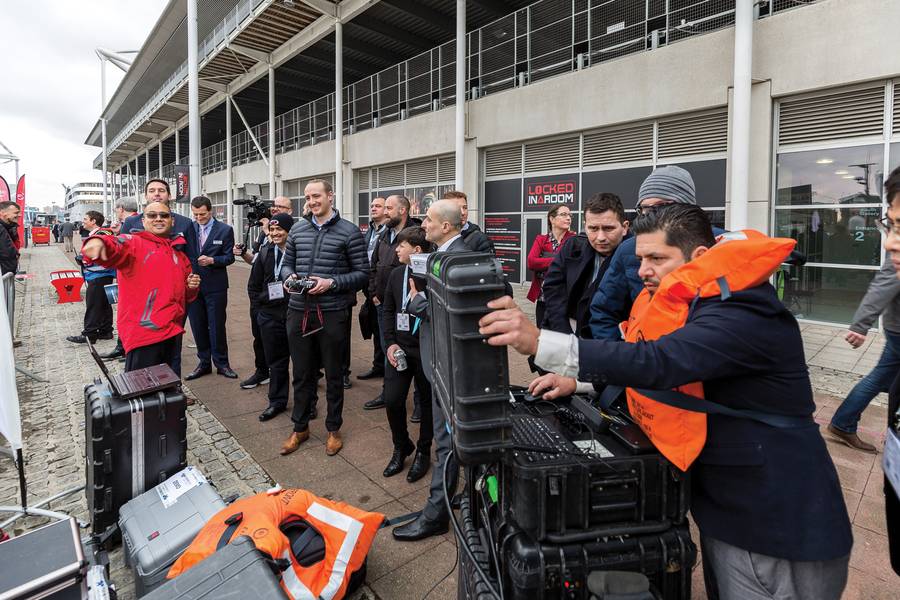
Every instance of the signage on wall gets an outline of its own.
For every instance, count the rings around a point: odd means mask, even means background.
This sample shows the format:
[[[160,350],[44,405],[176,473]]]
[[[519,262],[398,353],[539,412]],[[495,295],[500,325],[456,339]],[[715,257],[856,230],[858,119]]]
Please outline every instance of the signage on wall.
[[[176,202],[187,202],[190,200],[189,196],[190,192],[189,179],[189,174],[190,170],[189,166],[181,166],[175,165],[175,187],[176,191],[175,198]]]
[[[545,212],[556,206],[568,206],[573,212],[578,210],[578,174],[567,175],[526,178],[524,182],[523,211],[530,212]]]
[[[521,261],[522,252],[521,247],[521,217],[517,214],[510,215],[485,215],[484,220],[484,232],[494,245],[496,257],[500,260],[503,271],[511,283],[520,283]]]

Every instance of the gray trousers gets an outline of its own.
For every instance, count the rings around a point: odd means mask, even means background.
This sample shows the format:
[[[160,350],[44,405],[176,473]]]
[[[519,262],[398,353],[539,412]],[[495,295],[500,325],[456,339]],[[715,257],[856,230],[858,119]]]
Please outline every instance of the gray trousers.
[[[452,448],[452,438],[448,430],[444,413],[436,394],[432,394],[432,402],[433,440],[436,447],[436,462],[432,472],[429,497],[423,510],[423,514],[428,520],[447,521],[449,517],[445,502],[443,488],[444,465]],[[454,457],[448,466],[448,490],[451,496],[455,493],[458,481],[458,463]]]
[[[703,537],[704,567],[711,567],[718,591],[718,600],[839,600],[847,583],[849,556],[826,561],[792,561],[750,552],[710,537]]]

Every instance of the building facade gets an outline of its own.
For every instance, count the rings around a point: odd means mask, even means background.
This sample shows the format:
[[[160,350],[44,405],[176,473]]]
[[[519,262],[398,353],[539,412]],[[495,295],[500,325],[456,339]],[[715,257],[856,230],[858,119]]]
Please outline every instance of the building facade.
[[[68,187],[66,191],[62,210],[63,216],[73,222],[80,222],[87,211],[95,210],[102,213],[103,209],[103,187],[102,183],[96,182],[81,182]],[[109,220],[111,215],[106,215]]]
[[[733,100],[734,1],[659,1],[541,0],[468,32],[464,189],[470,196],[470,217],[492,237],[511,282],[524,283],[530,278],[524,263],[531,240],[546,227],[546,209],[555,204],[568,204],[580,223],[583,203],[596,192],[615,192],[633,209],[641,181],[656,166],[678,163],[694,175],[699,202],[718,226],[729,227]],[[768,1],[758,3],[753,29],[749,206],[749,225],[767,233],[796,239],[809,263],[780,272],[775,279],[785,304],[801,319],[847,324],[884,255],[875,221],[883,215],[882,181],[900,162],[900,55],[884,50],[900,17],[900,3],[871,0]],[[421,53],[344,88],[342,188],[339,193],[341,213],[363,225],[372,196],[405,193],[418,214],[455,183],[452,41]],[[270,190],[270,171],[259,150],[268,148],[268,123],[236,128],[231,140],[232,167],[227,169],[228,139],[202,145],[202,187],[223,219],[228,217],[228,180],[234,198],[242,197],[245,183],[262,184],[264,198],[280,193],[300,200],[304,181],[317,176],[334,179],[334,94],[275,115],[275,188]],[[139,187],[140,157],[159,147],[158,170],[143,169],[147,176],[174,168],[175,153],[168,164],[159,139],[110,164],[119,193]],[[158,136],[184,134],[177,127]]]

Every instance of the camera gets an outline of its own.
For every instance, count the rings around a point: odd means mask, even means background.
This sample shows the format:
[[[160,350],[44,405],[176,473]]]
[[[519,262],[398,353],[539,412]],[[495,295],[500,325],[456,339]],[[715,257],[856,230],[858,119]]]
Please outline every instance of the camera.
[[[247,206],[249,210],[246,214],[246,220],[245,227],[248,228],[262,226],[261,219],[269,219],[271,215],[269,210],[273,203],[269,201],[260,200],[258,196],[252,195],[248,198],[244,199],[238,199],[233,201],[234,205],[239,206]]]
[[[308,277],[303,277],[299,278],[293,278],[289,279],[285,282],[285,286],[291,293],[304,293],[316,285],[316,281]]]

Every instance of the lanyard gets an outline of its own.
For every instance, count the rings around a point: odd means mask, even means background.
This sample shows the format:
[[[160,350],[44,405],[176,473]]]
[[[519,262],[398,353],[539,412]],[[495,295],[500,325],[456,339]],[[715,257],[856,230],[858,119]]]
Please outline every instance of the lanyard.
[[[274,275],[275,281],[280,281],[280,272],[287,252],[282,252],[281,258],[279,262],[278,255],[278,246],[274,246],[274,260],[275,266]]]
[[[401,311],[405,313],[409,300],[408,290],[409,270],[409,266],[405,266],[404,273],[402,291],[402,296],[403,298]],[[415,336],[420,323],[419,317],[415,317],[415,321],[411,333]]]

